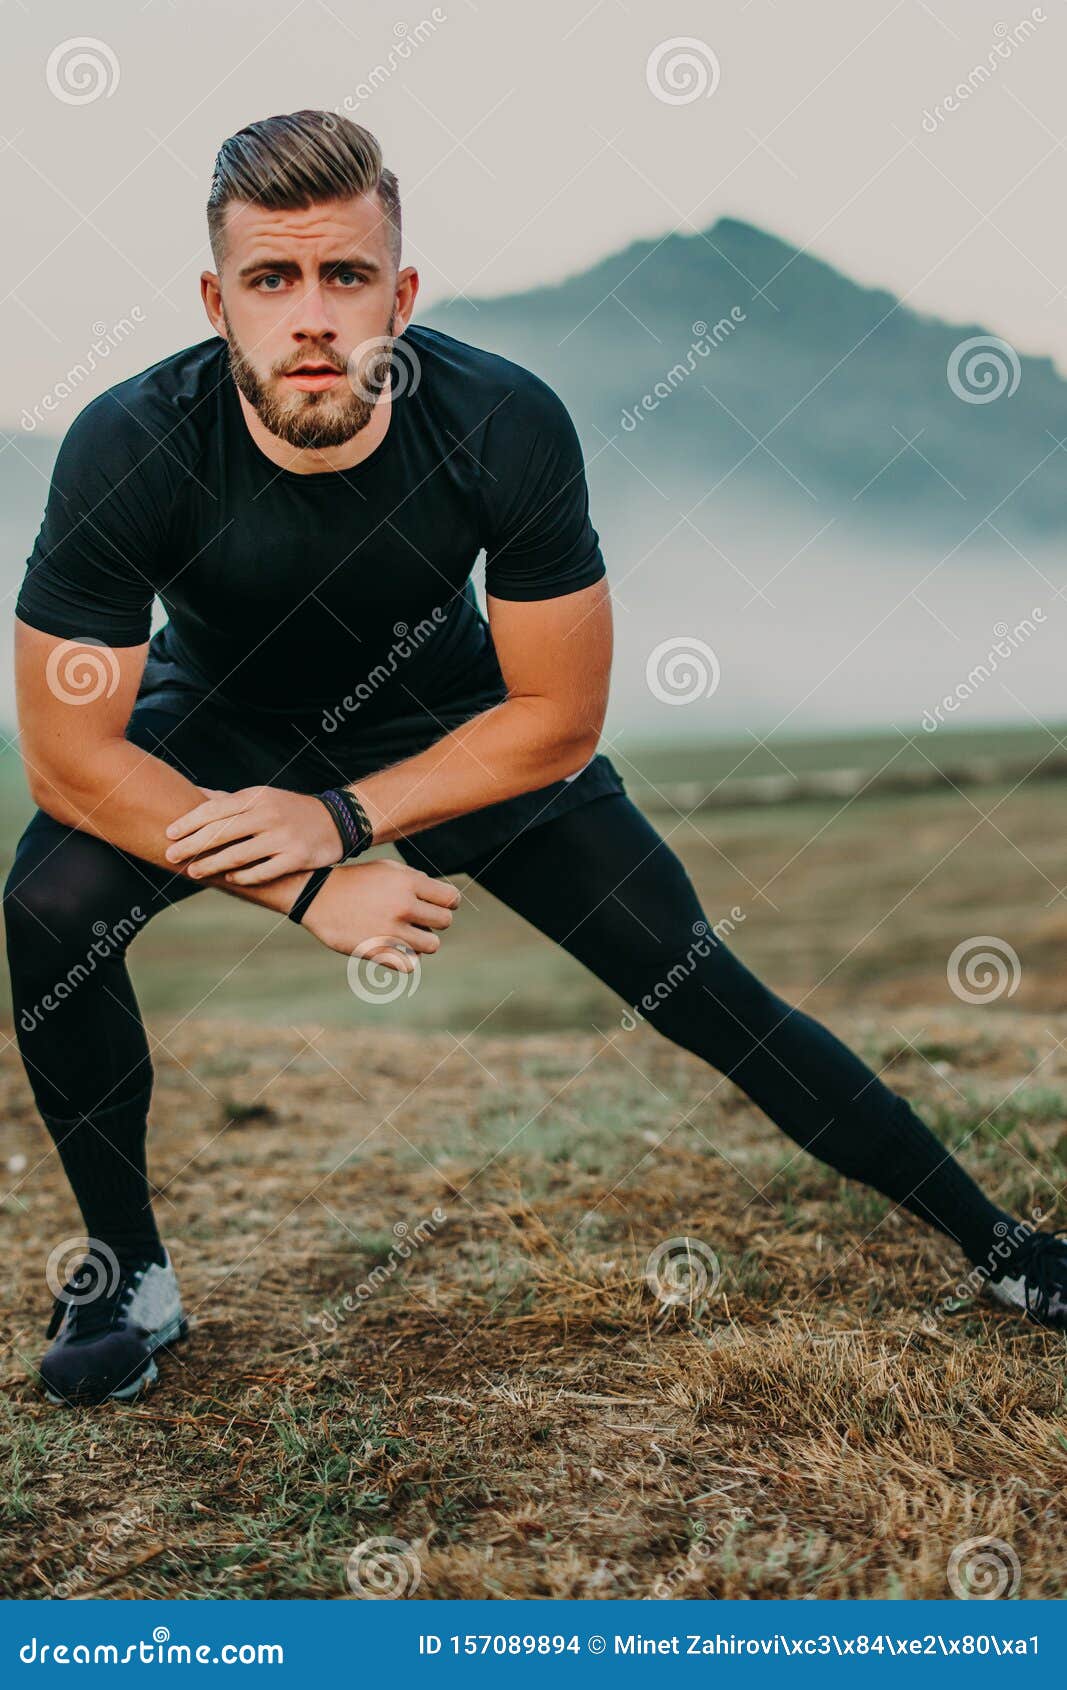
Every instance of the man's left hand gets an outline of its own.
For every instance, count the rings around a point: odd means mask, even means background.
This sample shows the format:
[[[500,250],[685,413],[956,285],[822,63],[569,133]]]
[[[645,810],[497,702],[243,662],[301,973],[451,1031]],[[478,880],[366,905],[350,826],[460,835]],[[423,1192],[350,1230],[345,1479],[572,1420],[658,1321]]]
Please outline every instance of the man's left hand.
[[[179,867],[189,862],[189,878],[200,879],[222,875],[237,885],[258,885],[297,871],[322,867],[341,861],[342,847],[339,833],[327,808],[318,798],[261,785],[231,793],[216,792],[203,803],[171,824],[165,832],[172,843],[166,851],[167,860]]]

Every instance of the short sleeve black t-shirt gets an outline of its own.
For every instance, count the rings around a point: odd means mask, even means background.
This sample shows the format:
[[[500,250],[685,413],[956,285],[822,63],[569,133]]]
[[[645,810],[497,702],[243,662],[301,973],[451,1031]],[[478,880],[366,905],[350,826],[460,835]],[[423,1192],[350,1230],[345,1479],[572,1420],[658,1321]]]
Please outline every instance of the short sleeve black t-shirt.
[[[23,622],[59,637],[128,647],[148,640],[154,599],[167,609],[166,654],[212,696],[249,711],[326,714],[357,697],[363,725],[422,714],[445,727],[503,694],[499,668],[469,581],[484,548],[487,593],[500,599],[537,600],[568,594],[592,584],[605,573],[597,535],[591,524],[581,447],[564,404],[542,380],[520,366],[433,330],[412,325],[405,333],[407,386],[395,388],[389,427],[379,448],[353,469],[308,476],[277,468],[255,445],[244,422],[222,340],[210,339],[109,390],[80,413],[59,450],[45,516],[16,606]]]

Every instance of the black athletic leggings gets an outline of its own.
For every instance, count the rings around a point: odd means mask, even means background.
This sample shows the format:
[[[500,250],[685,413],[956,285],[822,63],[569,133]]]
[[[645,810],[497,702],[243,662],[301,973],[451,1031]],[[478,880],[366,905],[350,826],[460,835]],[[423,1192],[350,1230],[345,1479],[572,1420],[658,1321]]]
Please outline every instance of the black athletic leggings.
[[[1002,1216],[907,1105],[825,1027],[771,993],[712,932],[681,861],[627,797],[600,796],[513,838],[502,848],[464,865],[466,872],[588,967],[668,1038],[701,1058],[741,1087],[790,1138],[845,1175],[865,1182],[957,1240],[973,1261],[985,1257]],[[19,1041],[39,1107],[54,1137],[73,1151],[92,1121],[121,1106],[144,1108],[152,1074],[147,1042],[124,959],[128,943],[155,912],[198,888],[39,814],[21,842],[5,902]],[[63,1155],[74,1187],[92,1180],[100,1159]],[[447,968],[447,947],[435,967]]]

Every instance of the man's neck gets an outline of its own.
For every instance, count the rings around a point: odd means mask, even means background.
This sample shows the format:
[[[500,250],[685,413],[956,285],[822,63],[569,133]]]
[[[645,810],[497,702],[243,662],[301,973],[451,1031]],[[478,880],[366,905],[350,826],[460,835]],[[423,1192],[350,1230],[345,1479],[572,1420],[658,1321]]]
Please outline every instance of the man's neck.
[[[277,466],[293,473],[311,475],[350,469],[371,455],[381,444],[390,425],[391,411],[391,394],[383,394],[376,403],[369,423],[341,446],[321,449],[293,447],[265,427],[243,394],[237,391],[241,410],[250,434],[257,447]]]

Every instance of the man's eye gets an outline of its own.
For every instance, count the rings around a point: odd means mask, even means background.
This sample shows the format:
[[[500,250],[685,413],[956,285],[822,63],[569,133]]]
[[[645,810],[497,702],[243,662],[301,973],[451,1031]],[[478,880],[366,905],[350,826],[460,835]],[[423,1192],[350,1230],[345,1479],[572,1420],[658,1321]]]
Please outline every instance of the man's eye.
[[[341,286],[348,287],[358,285],[362,279],[357,272],[349,270],[343,270],[336,273],[335,279]]]
[[[283,284],[283,278],[274,272],[258,279],[255,285],[257,289],[265,291],[278,291]]]

